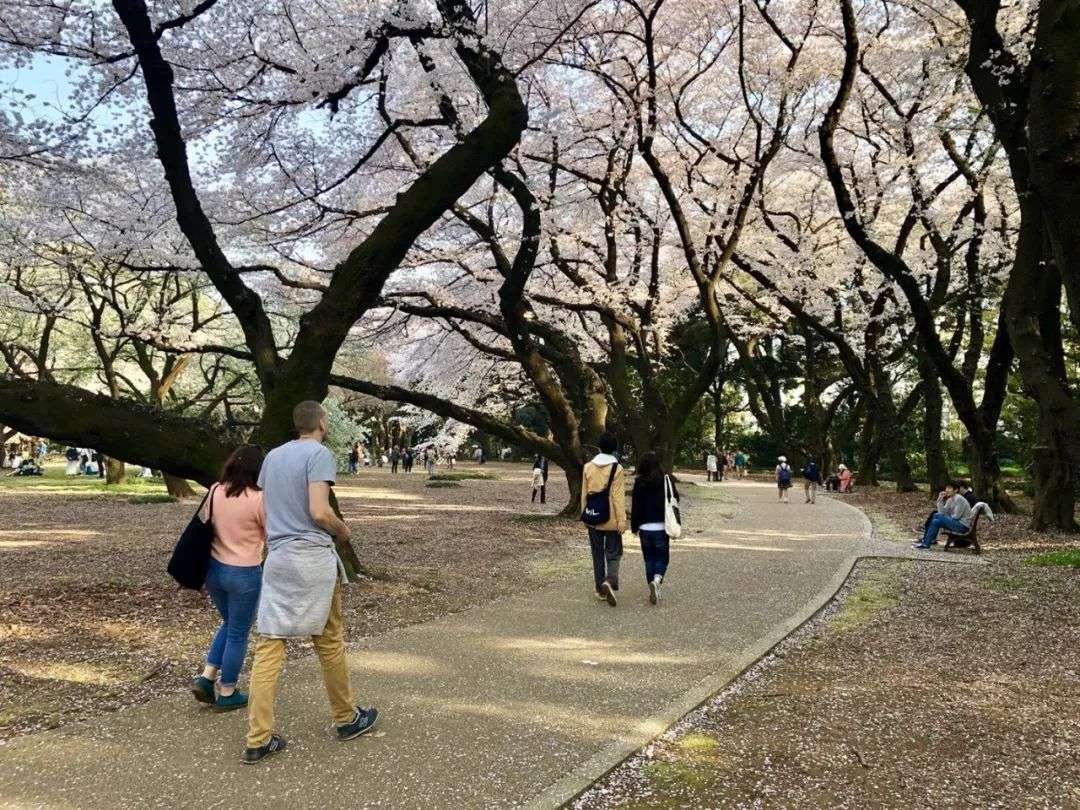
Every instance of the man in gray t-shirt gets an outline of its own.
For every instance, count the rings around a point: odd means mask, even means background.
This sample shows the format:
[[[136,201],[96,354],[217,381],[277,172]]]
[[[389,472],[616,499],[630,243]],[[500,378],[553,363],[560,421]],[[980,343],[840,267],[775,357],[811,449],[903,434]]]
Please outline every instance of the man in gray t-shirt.
[[[264,461],[258,483],[264,494],[267,540],[270,548],[282,541],[304,539],[328,547],[333,544],[332,536],[313,519],[309,505],[309,484],[313,482],[326,482],[331,485],[336,484],[336,462],[331,451],[318,441],[306,438],[292,441],[271,450]]]
[[[258,640],[252,667],[248,714],[249,728],[243,762],[250,765],[285,748],[285,741],[273,732],[274,706],[278,680],[284,664],[286,637],[310,636],[319,658],[338,738],[347,741],[373,728],[379,711],[355,705],[347,668],[335,537],[348,541],[349,529],[330,505],[331,488],[337,476],[334,455],[322,444],[328,432],[326,413],[319,403],[310,401],[297,404],[292,417],[300,438],[272,450],[265,459],[259,478],[266,517],[267,547],[257,621]]]

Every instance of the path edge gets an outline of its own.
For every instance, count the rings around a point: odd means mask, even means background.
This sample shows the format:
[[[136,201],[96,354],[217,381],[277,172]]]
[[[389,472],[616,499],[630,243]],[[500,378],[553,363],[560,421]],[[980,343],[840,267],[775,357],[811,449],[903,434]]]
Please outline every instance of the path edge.
[[[838,595],[861,559],[879,556],[872,553],[855,553],[846,558],[830,582],[804,603],[789,617],[773,625],[759,640],[740,651],[732,660],[655,714],[640,723],[624,737],[610,744],[577,768],[520,806],[524,810],[555,810],[565,807],[635,753],[720,692],[768,655],[787,638],[810,621]],[[843,505],[858,512],[863,520],[861,543],[872,539],[872,523],[863,511],[849,504]]]

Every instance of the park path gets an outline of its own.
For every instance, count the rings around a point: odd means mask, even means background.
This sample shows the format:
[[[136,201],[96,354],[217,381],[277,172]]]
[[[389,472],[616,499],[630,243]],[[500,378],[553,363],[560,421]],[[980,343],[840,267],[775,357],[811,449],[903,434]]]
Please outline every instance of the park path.
[[[350,647],[351,672],[360,700],[377,705],[383,716],[378,734],[345,744],[333,740],[316,661],[306,658],[287,664],[278,700],[278,726],[290,750],[252,768],[238,763],[244,732],[244,712],[216,716],[181,695],[17,740],[0,748],[0,808],[280,807],[557,807],[718,689],[824,604],[835,593],[858,556],[902,554],[896,545],[872,540],[863,513],[828,497],[806,506],[798,489],[790,505],[777,505],[772,486],[742,482],[686,489],[688,536],[673,545],[671,567],[660,608],[649,607],[639,552],[628,545],[618,609],[594,601],[586,543],[579,547],[581,576],[533,592],[517,594],[457,615],[364,640]],[[737,500],[736,516],[729,520],[718,514],[717,490]]]

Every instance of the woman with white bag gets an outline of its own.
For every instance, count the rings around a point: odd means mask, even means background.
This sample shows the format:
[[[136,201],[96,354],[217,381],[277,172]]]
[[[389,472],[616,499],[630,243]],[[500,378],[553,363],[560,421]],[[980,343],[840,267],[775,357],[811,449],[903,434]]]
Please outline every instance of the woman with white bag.
[[[678,493],[672,478],[664,473],[656,453],[650,451],[643,454],[637,466],[632,496],[631,529],[639,537],[645,564],[645,574],[650,593],[649,598],[650,604],[657,605],[660,597],[660,588],[668,569],[670,540],[681,536],[681,517],[679,512]]]

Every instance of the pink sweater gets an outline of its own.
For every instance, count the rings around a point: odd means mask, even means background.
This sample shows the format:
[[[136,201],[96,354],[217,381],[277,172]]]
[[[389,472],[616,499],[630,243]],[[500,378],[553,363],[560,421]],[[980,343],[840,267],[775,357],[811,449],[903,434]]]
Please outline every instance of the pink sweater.
[[[262,563],[265,540],[265,516],[263,504],[263,492],[248,488],[236,497],[227,497],[224,485],[217,484],[211,496],[214,537],[210,555],[224,564],[238,566],[254,566]]]

